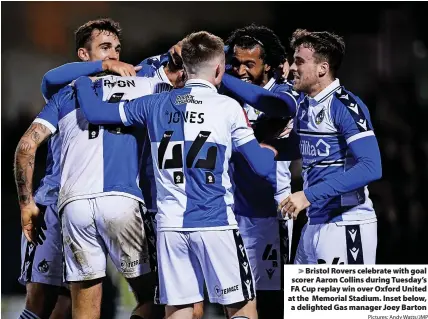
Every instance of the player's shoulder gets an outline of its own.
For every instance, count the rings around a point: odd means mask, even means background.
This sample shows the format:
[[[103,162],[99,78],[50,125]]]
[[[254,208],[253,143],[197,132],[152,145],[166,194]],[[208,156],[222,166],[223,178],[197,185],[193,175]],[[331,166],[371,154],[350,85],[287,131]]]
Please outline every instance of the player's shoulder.
[[[348,117],[352,117],[355,121],[359,122],[363,122],[367,119],[371,124],[371,118],[369,110],[365,103],[356,95],[342,86],[337,90],[335,91],[332,102],[330,108],[330,113],[333,119],[335,119],[339,121],[343,120],[343,116]]]
[[[160,93],[165,91],[169,91],[173,88],[170,84],[163,81],[159,78],[155,77],[140,77],[137,76],[133,77],[125,77],[138,87],[149,87],[153,89],[151,93]]]
[[[51,97],[50,101],[54,101],[55,103],[60,104],[71,99],[75,98],[75,90],[72,84],[69,84],[62,88],[56,93]]]
[[[289,92],[293,89],[293,85],[289,82],[282,79],[276,79],[274,83],[272,85],[270,91],[275,92],[273,93],[282,92]]]
[[[168,62],[168,54],[161,54],[163,55],[158,55],[150,57],[145,59],[137,65],[143,67],[137,72],[137,76],[142,77],[153,77],[155,73],[160,67]]]
[[[218,101],[219,105],[220,106],[225,109],[225,111],[232,113],[243,110],[242,109],[242,106],[240,105],[238,101],[237,101],[231,97],[221,94],[220,94],[216,92],[215,98],[216,96],[216,101]]]
[[[293,89],[293,83],[282,79],[275,81],[271,89],[271,92],[276,93],[287,93],[293,96],[296,100],[297,101],[299,101],[303,99],[303,94],[299,93]]]
[[[157,68],[161,66],[163,64],[167,62],[168,62],[168,55],[166,52],[165,54],[157,55],[149,57],[140,62],[139,65],[143,66],[144,65],[152,66],[153,68]]]
[[[168,83],[165,82],[160,79],[155,77],[151,78],[143,77],[136,77],[136,81],[140,83],[142,85],[148,85],[153,88],[153,93],[159,93],[171,91],[173,87]]]
[[[354,109],[358,107],[363,110],[368,112],[368,109],[365,103],[356,95],[347,89],[343,86],[342,86],[334,92],[333,99],[332,107],[338,110],[341,109]]]
[[[156,91],[150,94],[144,95],[139,99],[143,99],[148,102],[153,103],[162,103],[162,101],[165,101],[171,98],[171,89],[172,87],[167,84],[162,82],[160,82],[156,84],[160,86],[158,89],[155,88]],[[161,86],[163,85],[165,84],[169,87],[167,89],[163,90]]]

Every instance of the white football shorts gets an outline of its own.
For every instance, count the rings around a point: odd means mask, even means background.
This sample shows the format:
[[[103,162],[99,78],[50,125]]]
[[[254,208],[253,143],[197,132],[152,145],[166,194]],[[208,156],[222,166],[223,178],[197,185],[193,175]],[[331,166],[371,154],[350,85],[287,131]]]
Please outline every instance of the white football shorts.
[[[145,209],[137,200],[128,197],[118,195],[76,200],[66,204],[61,213],[66,276],[66,281],[84,281],[104,277],[106,273],[106,258],[108,253],[119,272],[126,278],[134,278],[147,273],[151,271],[147,240],[144,229],[143,216]]]
[[[333,222],[325,224],[305,225],[302,231],[295,259],[295,264],[376,264],[377,234],[377,220],[371,220],[371,221],[359,224],[347,225]]]
[[[182,231],[160,231],[157,235],[157,245],[159,272],[159,286],[156,292],[155,301],[160,304],[175,305],[184,305],[199,302],[204,299],[204,281],[207,288],[210,302],[226,305],[254,299],[255,295],[254,282],[246,250],[239,232],[236,228],[227,230]]]

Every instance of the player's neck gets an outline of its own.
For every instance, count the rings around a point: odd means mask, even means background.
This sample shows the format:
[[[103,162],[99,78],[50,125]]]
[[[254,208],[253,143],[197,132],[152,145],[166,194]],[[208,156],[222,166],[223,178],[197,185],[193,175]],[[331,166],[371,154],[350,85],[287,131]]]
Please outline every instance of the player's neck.
[[[188,80],[204,80],[210,83],[215,86],[215,79],[211,76],[201,73],[197,74],[188,74]]]
[[[263,79],[260,84],[260,85],[258,86],[263,87],[268,83],[271,78],[268,77],[267,72],[263,77]]]
[[[317,95],[330,85],[334,80],[329,77],[325,77],[327,78],[320,78],[318,82],[311,88],[311,92],[308,93],[309,96],[313,98],[314,97]]]

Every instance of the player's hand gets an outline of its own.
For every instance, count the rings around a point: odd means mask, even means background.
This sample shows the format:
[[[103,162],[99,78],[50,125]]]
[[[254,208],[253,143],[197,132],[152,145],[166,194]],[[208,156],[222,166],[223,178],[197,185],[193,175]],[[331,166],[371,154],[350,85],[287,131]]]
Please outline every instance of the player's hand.
[[[140,70],[143,66],[134,66],[130,64],[123,62],[115,60],[104,60],[102,63],[103,70],[106,71],[110,71],[114,73],[118,74],[121,76],[136,76],[136,72]]]
[[[282,66],[282,76],[284,80],[287,80],[289,74],[290,68],[290,66],[287,60],[285,61],[284,62]]]
[[[272,146],[264,143],[260,143],[260,147],[269,149],[273,151],[275,155],[275,158],[278,154],[278,151]]]
[[[282,63],[281,63],[275,71],[276,73],[276,78],[280,79],[281,78],[285,80],[286,81],[288,77],[290,68],[290,66],[287,60],[286,60]]]
[[[44,218],[44,214],[40,212],[40,210],[33,201],[28,204],[22,207],[21,208],[21,220],[22,230],[24,235],[28,241],[37,244],[43,244],[43,242],[46,238],[43,230],[47,230]]]
[[[310,206],[311,203],[308,201],[303,191],[300,191],[289,195],[286,199],[281,202],[278,208],[278,209],[283,215],[287,215],[291,218],[295,220],[300,212]]]

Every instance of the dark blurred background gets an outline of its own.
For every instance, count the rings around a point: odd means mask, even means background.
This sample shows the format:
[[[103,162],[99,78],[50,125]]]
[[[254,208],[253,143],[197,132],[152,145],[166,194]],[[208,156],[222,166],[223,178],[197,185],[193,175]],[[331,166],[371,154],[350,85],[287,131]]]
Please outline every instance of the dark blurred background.
[[[2,296],[21,294],[25,291],[16,281],[20,271],[20,220],[13,175],[13,157],[17,142],[44,104],[40,91],[40,83],[45,72],[64,63],[77,61],[74,46],[73,31],[88,20],[100,17],[110,17],[122,24],[123,34],[121,60],[135,64],[149,56],[166,52],[170,46],[192,31],[206,30],[224,38],[234,29],[254,22],[268,26],[278,34],[286,47],[291,34],[297,27],[315,31],[328,30],[344,36],[348,49],[339,76],[342,85],[362,98],[369,108],[382,154],[383,178],[369,187],[378,218],[378,241],[377,264],[428,264],[427,244],[428,240],[427,218],[428,196],[424,188],[428,173],[428,130],[424,130],[428,119],[428,30],[426,16],[428,5],[422,2],[246,2],[1,2],[2,104],[2,174],[2,228],[2,261],[1,266]],[[43,176],[46,151],[45,145],[38,153],[36,163],[35,187]],[[294,242],[297,243],[305,218],[302,213],[295,228]],[[301,187],[300,178],[293,181],[296,190]],[[5,304],[2,300],[2,314]]]

